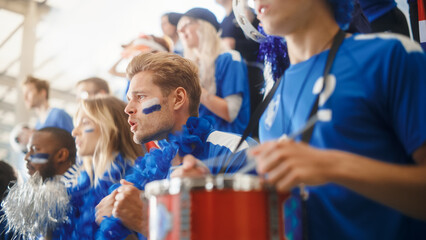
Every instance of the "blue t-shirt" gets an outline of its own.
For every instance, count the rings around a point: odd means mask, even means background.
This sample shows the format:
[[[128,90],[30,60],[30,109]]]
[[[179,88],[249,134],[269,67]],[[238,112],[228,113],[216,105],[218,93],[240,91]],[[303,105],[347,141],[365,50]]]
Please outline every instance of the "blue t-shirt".
[[[238,51],[229,51],[218,56],[215,62],[216,95],[222,98],[236,94],[241,94],[242,98],[242,103],[238,114],[233,122],[228,122],[218,116],[207,109],[204,105],[200,104],[199,113],[200,116],[211,116],[215,119],[214,128],[221,131],[237,133],[242,133],[248,124],[250,116],[250,95],[248,83],[247,67]]]
[[[395,0],[359,0],[361,6],[365,14],[370,22],[374,21],[375,20],[383,15],[397,6]]]
[[[47,117],[44,123],[41,123],[38,119],[35,126],[36,130],[43,129],[41,128],[48,127],[55,127],[63,129],[69,132],[72,132],[73,128],[73,122],[71,116],[63,110],[61,109],[55,108],[51,108]]]
[[[370,34],[366,35],[355,35],[345,40],[338,52],[329,77],[331,89],[331,93],[324,103],[318,109],[329,109],[333,112],[331,122],[318,122],[315,126],[310,145],[322,149],[335,149],[350,152],[390,163],[409,165],[415,164],[411,154],[426,141],[426,93],[426,56],[419,45],[404,37],[392,34]],[[322,186],[306,187],[310,197],[307,202],[309,233],[311,239],[426,239],[426,223],[412,219],[394,210],[335,184],[327,184]],[[303,127],[306,122],[316,97],[313,93],[313,85],[322,75],[328,53],[326,50],[304,62],[293,65],[288,69],[269,106],[260,120],[260,138],[261,142],[279,138],[283,134],[289,134]]]

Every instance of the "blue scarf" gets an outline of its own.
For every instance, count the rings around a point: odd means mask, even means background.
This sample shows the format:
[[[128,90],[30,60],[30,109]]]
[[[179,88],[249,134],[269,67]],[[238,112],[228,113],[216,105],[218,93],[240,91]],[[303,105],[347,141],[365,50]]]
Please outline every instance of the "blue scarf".
[[[190,117],[187,122],[183,127],[181,132],[169,135],[168,141],[162,140],[158,142],[160,148],[152,150],[142,158],[138,159],[128,175],[124,179],[134,184],[133,185],[142,191],[147,183],[157,180],[165,179],[171,166],[171,162],[178,152],[180,156],[191,154],[201,159],[207,157],[207,152],[205,148],[205,143],[208,136],[213,131],[212,118],[202,118]],[[118,218],[112,217],[105,217],[100,226],[101,230],[96,236],[96,240],[115,240],[124,239],[133,232],[126,228]],[[121,185],[119,184],[114,184],[109,191],[111,193]]]
[[[74,186],[68,188],[68,192],[71,198],[70,202],[71,208],[69,215],[69,222],[61,226],[53,232],[53,239],[76,239],[83,240],[94,239],[99,227],[95,221],[95,207],[104,197],[108,195],[108,188],[121,179],[130,168],[130,162],[124,159],[120,153],[115,159],[114,164],[111,170],[111,174],[105,173],[103,177],[96,186],[91,185],[90,179],[86,171],[82,171],[78,178],[78,183]]]

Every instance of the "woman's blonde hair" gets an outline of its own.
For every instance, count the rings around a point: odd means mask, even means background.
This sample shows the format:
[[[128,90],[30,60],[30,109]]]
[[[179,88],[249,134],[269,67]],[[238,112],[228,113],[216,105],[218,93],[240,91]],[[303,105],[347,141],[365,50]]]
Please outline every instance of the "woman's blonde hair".
[[[83,100],[81,101],[74,121],[83,113],[84,113],[100,127],[100,137],[96,145],[93,156],[83,158],[83,167],[87,172],[91,180],[92,184],[97,185],[107,171],[111,177],[111,169],[121,164],[115,161],[116,156],[120,153],[128,164],[133,165],[136,158],[143,155],[142,147],[133,141],[129,126],[127,120],[127,116],[124,111],[126,104],[122,101],[112,96],[100,96],[94,98]],[[77,125],[76,121],[73,125]],[[120,167],[124,168],[124,166],[118,166]]]
[[[221,54],[225,52],[230,49],[223,43],[220,37],[220,33],[216,31],[215,27],[208,22],[200,19],[196,19],[188,17],[186,17],[191,19],[194,23],[198,24],[198,28],[197,32],[199,40],[198,48],[189,48],[183,40],[184,50],[184,56],[187,58],[192,60],[198,64],[199,69],[199,73],[201,86],[205,88],[208,92],[212,94],[216,94],[215,67],[215,61],[217,57]]]

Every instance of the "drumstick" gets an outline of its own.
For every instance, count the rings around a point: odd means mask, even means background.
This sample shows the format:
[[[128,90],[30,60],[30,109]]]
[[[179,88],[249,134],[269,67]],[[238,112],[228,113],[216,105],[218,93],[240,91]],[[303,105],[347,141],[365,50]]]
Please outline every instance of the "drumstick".
[[[331,110],[325,109],[324,110],[320,110],[307,121],[304,127],[294,132],[288,136],[284,134],[278,139],[279,143],[280,141],[293,140],[298,136],[302,134],[312,127],[317,121],[319,121],[326,122],[331,120]],[[253,157],[248,154],[247,157],[247,165],[240,169],[237,173],[242,174],[246,173],[252,170],[256,167],[256,162],[253,158]],[[245,149],[247,150],[251,149],[249,148],[250,149]]]

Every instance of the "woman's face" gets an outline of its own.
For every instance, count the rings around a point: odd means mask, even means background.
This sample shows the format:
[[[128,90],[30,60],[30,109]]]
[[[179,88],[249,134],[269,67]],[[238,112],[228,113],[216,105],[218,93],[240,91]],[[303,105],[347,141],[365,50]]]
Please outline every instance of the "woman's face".
[[[97,124],[82,111],[77,117],[77,124],[71,134],[75,137],[76,146],[77,150],[77,155],[81,157],[88,156],[93,156],[97,143],[101,136],[100,129],[99,125]]]
[[[199,46],[199,42],[198,31],[199,25],[197,21],[191,18],[183,16],[180,20],[177,27],[178,29],[179,38],[180,38],[182,42],[184,42],[185,45],[190,48],[196,48]]]

